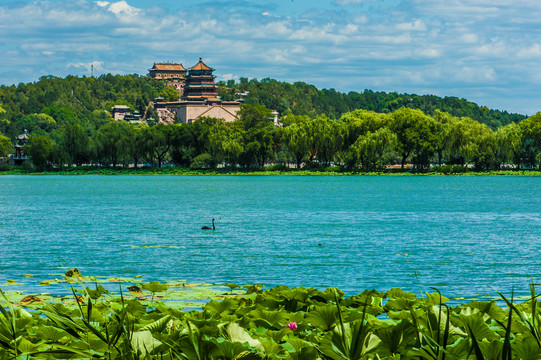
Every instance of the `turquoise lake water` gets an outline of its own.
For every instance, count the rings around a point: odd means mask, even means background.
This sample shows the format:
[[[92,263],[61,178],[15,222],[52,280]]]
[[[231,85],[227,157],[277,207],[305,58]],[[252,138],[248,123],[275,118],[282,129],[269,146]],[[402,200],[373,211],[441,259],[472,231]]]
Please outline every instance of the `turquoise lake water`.
[[[66,264],[79,268],[84,275],[133,277],[141,274],[145,280],[181,280],[189,282],[204,282],[300,286],[323,288],[337,286],[350,295],[369,289],[387,290],[396,286],[417,293],[436,287],[446,296],[497,295],[495,290],[526,294],[531,277],[538,283],[541,276],[541,179],[529,177],[475,177],[399,176],[366,177],[298,176],[2,176],[0,199],[0,285],[10,278],[33,285],[63,272],[57,268]],[[200,230],[213,219],[217,218],[215,231]],[[23,278],[26,273],[34,274],[33,278]]]

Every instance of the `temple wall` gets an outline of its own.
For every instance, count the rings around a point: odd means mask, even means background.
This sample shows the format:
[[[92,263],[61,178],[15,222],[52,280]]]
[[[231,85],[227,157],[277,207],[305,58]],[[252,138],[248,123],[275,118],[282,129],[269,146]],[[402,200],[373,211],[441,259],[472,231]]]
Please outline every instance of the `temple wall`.
[[[240,111],[240,105],[217,105],[213,106],[205,105],[182,105],[170,110],[175,111],[178,115],[182,123],[189,123],[194,121],[201,117],[210,117],[223,119],[227,122],[232,122],[237,120],[236,114]]]

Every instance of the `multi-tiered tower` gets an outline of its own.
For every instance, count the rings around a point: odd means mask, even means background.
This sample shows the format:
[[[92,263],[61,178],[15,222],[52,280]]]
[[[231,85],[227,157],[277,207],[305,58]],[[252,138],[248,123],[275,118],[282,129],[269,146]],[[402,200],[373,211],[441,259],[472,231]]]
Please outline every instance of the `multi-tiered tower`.
[[[203,63],[202,58],[200,58],[199,62],[188,70],[184,87],[184,93],[182,97],[182,100],[193,102],[202,102],[216,104],[222,103],[218,93],[218,89],[214,79],[213,73],[214,69]]]

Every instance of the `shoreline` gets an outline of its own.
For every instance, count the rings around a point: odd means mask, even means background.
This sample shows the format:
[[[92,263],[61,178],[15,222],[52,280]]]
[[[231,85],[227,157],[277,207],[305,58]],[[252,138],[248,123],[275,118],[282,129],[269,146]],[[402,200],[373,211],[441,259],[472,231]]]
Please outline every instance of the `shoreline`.
[[[100,168],[78,167],[64,170],[52,171],[35,171],[23,169],[11,169],[0,172],[0,176],[3,175],[151,175],[202,176],[224,175],[233,176],[273,176],[277,175],[298,176],[521,176],[536,177],[541,176],[541,170],[503,170],[481,171],[452,172],[430,171],[386,171],[374,172],[350,171],[298,170],[294,169],[290,170],[281,170],[235,169],[218,169],[196,170],[184,168],[171,167],[157,168]]]

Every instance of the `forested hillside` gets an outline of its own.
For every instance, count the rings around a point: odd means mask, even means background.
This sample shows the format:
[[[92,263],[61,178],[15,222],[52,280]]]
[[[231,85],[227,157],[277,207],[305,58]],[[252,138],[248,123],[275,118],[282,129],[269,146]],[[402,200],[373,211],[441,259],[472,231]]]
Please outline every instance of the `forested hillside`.
[[[80,77],[70,76],[63,78],[45,76],[35,83],[23,84],[16,86],[0,86],[0,131],[11,138],[19,134],[25,129],[33,133],[43,133],[63,124],[80,124],[88,130],[94,129],[102,122],[111,117],[103,110],[110,111],[114,105],[128,105],[134,110],[144,112],[146,107],[164,88],[163,84],[147,76],[131,75],[114,75],[108,74],[96,78],[92,77]],[[38,118],[35,114],[44,114]],[[42,116],[47,115],[53,119]]]
[[[344,113],[359,109],[370,110],[381,113],[390,113],[402,107],[418,109],[429,115],[434,115],[437,109],[458,117],[468,117],[487,125],[493,129],[510,123],[522,121],[526,116],[519,114],[511,114],[505,111],[491,110],[466,100],[453,97],[441,97],[430,95],[399,94],[395,92],[389,93],[366,90],[361,93],[356,92],[342,93],[332,89],[318,90],[315,86],[300,82],[291,84],[267,78],[260,81],[253,79],[241,78],[239,84],[234,81],[221,82],[220,93],[224,99],[233,100],[238,93],[250,93],[246,98],[247,103],[264,105],[268,108],[276,110],[282,114],[289,111],[296,115],[306,115],[315,116],[323,114],[336,119]]]
[[[115,75],[107,74],[96,78],[70,76],[63,78],[44,76],[34,83],[0,87],[0,132],[11,138],[15,137],[25,129],[33,133],[44,133],[64,124],[81,124],[90,134],[109,117],[108,113],[114,105],[128,105],[133,110],[143,113],[150,102],[159,95],[167,94],[164,84],[147,76],[131,75]],[[219,83],[221,96],[226,100],[238,99],[240,93],[248,93],[245,97],[246,103],[263,105],[270,109],[277,110],[282,116],[288,113],[313,116],[325,115],[332,119],[338,119],[342,114],[358,109],[363,109],[383,113],[390,113],[402,107],[419,109],[428,115],[434,115],[437,109],[458,117],[468,117],[494,128],[523,120],[526,116],[488,109],[463,99],[448,97],[442,98],[430,95],[423,96],[393,93],[377,92],[366,90],[362,93],[351,92],[347,94],[330,89],[319,90],[314,86],[299,82],[291,84],[270,79],[261,80],[241,78],[240,82],[231,81]],[[42,114],[39,118],[35,114]]]
[[[161,167],[163,163],[192,168],[212,168],[219,165],[244,168],[263,167],[269,164],[294,165],[298,168],[331,167],[336,163],[341,170],[377,171],[395,163],[404,168],[409,163],[420,169],[428,169],[434,164],[458,165],[481,170],[498,169],[512,165],[516,168],[538,168],[541,163],[541,113],[529,117],[481,108],[469,101],[453,98],[379,93],[371,92],[342,94],[334,90],[318,90],[313,86],[302,83],[289,84],[268,79],[220,83],[220,93],[226,100],[242,96],[245,100],[236,122],[226,123],[222,119],[204,118],[189,124],[156,125],[154,121],[138,124],[112,120],[110,111],[114,104],[122,104],[143,113],[155,97],[175,95],[162,82],[136,75],[109,75],[96,78],[70,76],[66,78],[43,77],[36,83],[0,87],[0,162],[7,162],[6,157],[17,158],[20,163],[29,158],[25,165],[39,169],[60,168],[73,165],[118,166],[130,167],[145,164]],[[279,110],[284,126],[273,126],[271,109]],[[29,137],[17,141],[20,147],[15,150],[15,140],[26,129]],[[149,109],[152,118],[157,114]]]

